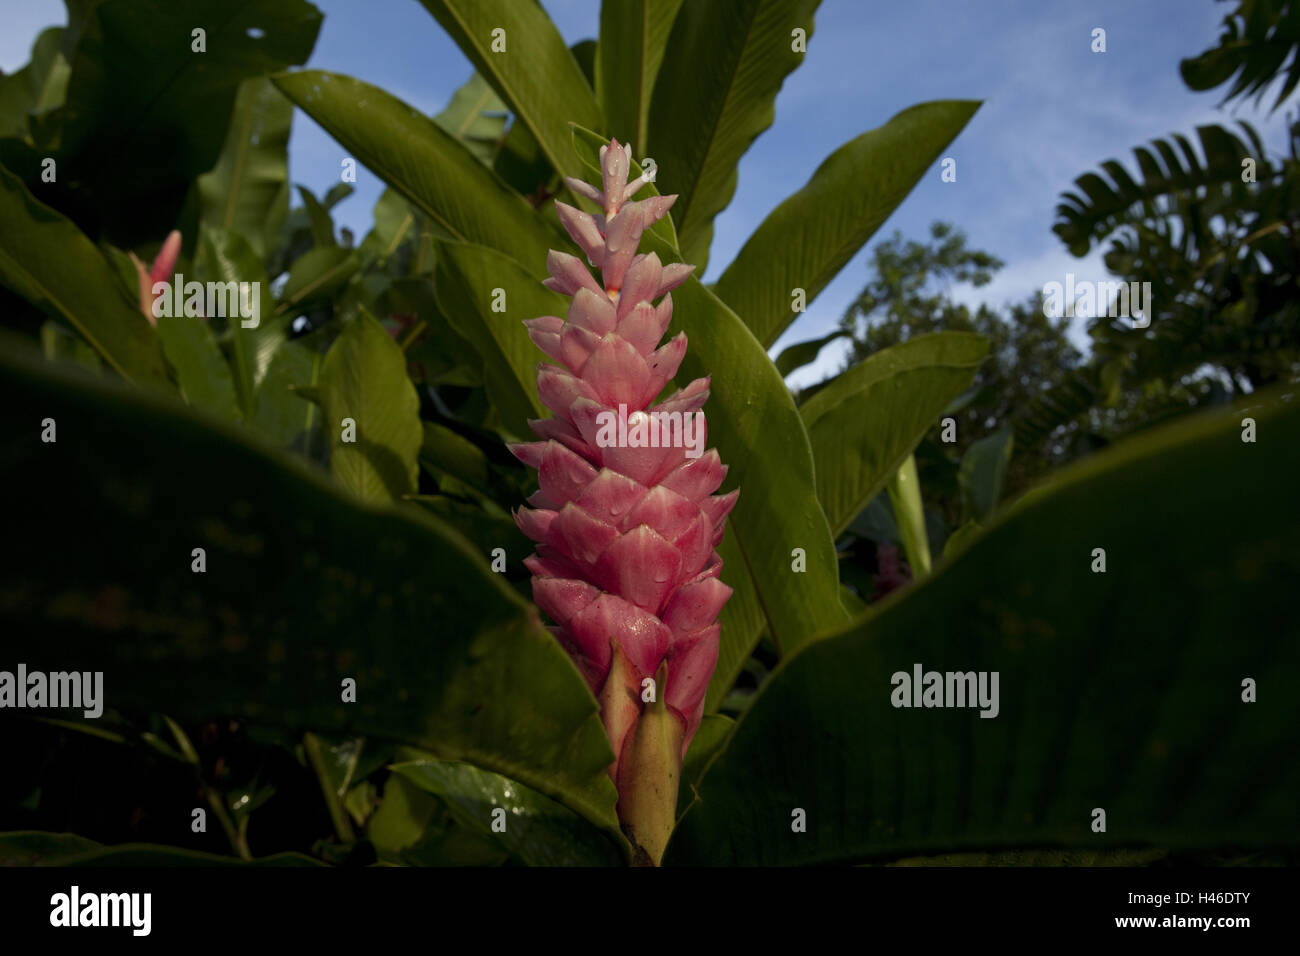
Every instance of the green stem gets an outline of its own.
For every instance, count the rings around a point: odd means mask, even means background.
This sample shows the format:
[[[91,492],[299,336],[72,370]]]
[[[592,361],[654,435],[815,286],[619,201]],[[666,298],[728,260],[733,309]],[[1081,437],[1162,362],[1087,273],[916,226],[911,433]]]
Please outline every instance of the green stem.
[[[317,776],[325,802],[335,830],[341,842],[347,844],[355,842],[356,838],[351,822],[339,796],[330,784],[329,775],[325,766],[319,739],[315,734],[308,732],[303,735],[304,750],[313,769]]]
[[[236,828],[224,804],[222,795],[204,779],[199,758],[190,740],[181,727],[171,717],[163,716],[185,760],[192,765],[205,799],[214,815],[220,823],[232,849],[239,858],[245,861],[252,861],[252,856],[248,846],[245,831]]]
[[[914,582],[926,576],[931,572],[931,558],[917,470],[914,456],[910,454],[889,481],[888,491]]]

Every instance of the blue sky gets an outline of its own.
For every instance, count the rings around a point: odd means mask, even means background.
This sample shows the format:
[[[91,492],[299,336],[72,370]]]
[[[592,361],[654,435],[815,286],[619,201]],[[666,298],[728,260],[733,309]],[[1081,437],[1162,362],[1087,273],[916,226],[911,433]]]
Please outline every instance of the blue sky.
[[[788,78],[776,102],[776,119],[740,163],[738,188],[729,208],[718,217],[706,280],[715,279],[774,205],[804,184],[828,152],[912,104],[931,99],[973,98],[987,101],[946,154],[957,159],[958,182],[942,183],[937,163],[876,236],[922,237],[936,218],[951,221],[967,232],[972,246],[989,251],[1008,263],[989,286],[953,290],[962,301],[998,304],[1020,299],[1071,271],[1079,278],[1103,278],[1099,254],[1075,260],[1050,231],[1058,197],[1078,175],[1115,156],[1130,161],[1132,146],[1204,123],[1248,119],[1260,128],[1271,151],[1281,153],[1285,143],[1284,117],[1247,106],[1218,110],[1218,93],[1190,93],[1178,75],[1178,61],[1216,43],[1220,20],[1234,5],[1203,0],[906,0],[824,0],[816,16],[805,63]],[[473,68],[417,0],[315,0],[326,17],[309,66],[354,75],[431,114],[440,111]],[[297,113],[290,155],[292,179],[322,193],[337,179],[344,150],[304,115]],[[775,349],[829,332],[866,280],[866,249],[858,254],[783,337]],[[0,0],[6,28],[0,36],[0,67],[9,72],[26,62],[31,42],[42,26],[64,22],[63,4],[54,0]],[[569,43],[597,35],[600,0],[542,0]],[[355,194],[336,209],[336,221],[363,237],[383,184],[361,169]],[[817,380],[838,367],[840,351],[833,346],[791,380],[795,385]],[[1107,53],[1090,52],[1091,30],[1106,29]]]

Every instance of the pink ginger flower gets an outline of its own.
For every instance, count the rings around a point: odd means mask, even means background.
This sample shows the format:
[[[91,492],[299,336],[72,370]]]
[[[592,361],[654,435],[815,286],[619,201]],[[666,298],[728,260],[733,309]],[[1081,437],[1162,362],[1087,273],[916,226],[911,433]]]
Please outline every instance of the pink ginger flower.
[[[524,562],[533,573],[533,598],[555,623],[551,630],[579,667],[601,704],[601,714],[616,760],[609,770],[620,792],[619,810],[626,832],[657,861],[671,825],[681,759],[702,718],[705,693],[717,660],[720,628],[716,618],[733,590],[719,580],[721,560],[716,550],[739,492],[715,495],[727,472],[715,448],[701,454],[705,441],[702,407],[709,395],[709,378],[697,379],[656,405],[650,405],[677,371],[688,344],[684,333],[659,346],[672,318],[671,290],[686,280],[694,266],[662,263],[655,253],[637,254],[641,233],[668,212],[676,195],[628,201],[649,180],[644,176],[628,185],[629,151],[615,140],[600,150],[603,189],[569,177],[570,189],[601,204],[603,217],[556,202],[561,224],[601,274],[599,283],[578,257],[552,250],[545,286],[573,298],[565,319],[549,315],[526,321],[533,342],[560,365],[539,363],[538,394],[555,417],[529,423],[541,441],[511,445],[518,459],[538,470],[540,490],[514,516],[538,550]],[[657,441],[658,447],[636,447],[610,440],[620,413],[630,427],[674,411],[700,428],[692,457],[682,441]],[[659,801],[656,820],[647,803]],[[637,728],[658,721],[655,731]]]
[[[157,320],[153,313],[153,304],[156,298],[153,293],[153,287],[155,283],[171,280],[182,244],[182,233],[178,230],[173,230],[167,237],[147,272],[143,263],[132,253],[128,253],[137,271],[139,306],[140,310],[152,325],[157,325]]]

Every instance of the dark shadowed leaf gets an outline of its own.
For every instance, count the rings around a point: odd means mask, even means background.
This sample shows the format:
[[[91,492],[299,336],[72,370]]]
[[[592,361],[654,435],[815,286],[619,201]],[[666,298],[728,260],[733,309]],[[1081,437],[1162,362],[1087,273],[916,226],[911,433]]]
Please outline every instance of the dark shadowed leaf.
[[[810,645],[774,672],[699,785],[701,798],[674,835],[667,862],[705,864],[828,863],[1034,846],[1104,850],[1127,847],[1222,848],[1295,847],[1294,796],[1300,786],[1300,724],[1290,718],[1300,647],[1289,585],[1300,572],[1300,514],[1288,465],[1300,436],[1300,410],[1276,398],[1252,411],[1262,436],[1258,445],[1241,442],[1239,415],[1228,410],[1160,429],[1095,456],[1024,498],[933,576],[880,605],[839,634]],[[997,717],[981,718],[981,707],[895,708],[899,671],[909,677],[918,663],[926,671],[998,674]],[[807,833],[791,832],[792,809],[807,811]],[[1107,572],[1092,573],[1093,549],[1107,550]],[[1258,702],[1242,701],[1247,678],[1258,684]],[[1093,832],[1094,809],[1106,810],[1106,832]],[[1190,521],[1188,515],[1231,515],[1227,522]]]
[[[292,728],[404,740],[438,755],[504,773],[557,799],[603,825],[614,826],[614,788],[605,771],[613,758],[591,694],[571,661],[525,603],[456,532],[413,508],[367,507],[307,466],[249,437],[247,430],[210,424],[175,403],[8,350],[0,352],[0,398],[11,414],[0,436],[0,481],[22,500],[60,500],[58,511],[20,509],[8,521],[0,612],[7,653],[36,670],[102,670],[115,707],[165,712],[181,720],[232,714]],[[71,540],[92,534],[95,547],[49,548],[51,536]],[[58,421],[58,443],[41,443],[39,423],[44,416]],[[206,549],[206,573],[193,572],[194,548]],[[356,703],[342,702],[345,680],[356,681]]]
[[[90,240],[62,215],[36,200],[16,177],[0,165],[0,220],[5,224],[0,236],[0,275],[8,287],[39,308],[68,322],[111,367],[130,380],[167,386],[168,379],[159,340],[114,271]]]

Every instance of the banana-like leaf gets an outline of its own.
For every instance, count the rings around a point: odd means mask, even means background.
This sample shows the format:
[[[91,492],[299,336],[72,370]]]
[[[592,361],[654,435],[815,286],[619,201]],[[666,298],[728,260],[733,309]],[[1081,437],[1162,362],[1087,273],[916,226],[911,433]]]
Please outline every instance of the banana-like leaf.
[[[263,76],[243,81],[240,85],[225,143],[216,165],[197,179],[201,223],[206,226],[235,232],[243,236],[257,258],[264,261],[280,234],[280,230],[289,208],[289,191],[287,150],[294,106]]]
[[[568,176],[580,176],[579,166],[569,147],[566,124],[571,121],[593,129],[604,126],[599,105],[581,67],[539,2],[528,0],[421,0],[422,5],[431,13],[535,139],[554,168]]]
[[[170,385],[159,340],[114,271],[94,244],[62,215],[38,201],[13,174],[0,165],[0,220],[5,224],[0,236],[0,276],[8,287],[44,311],[67,321],[105,361],[123,377],[145,384]]]
[[[815,458],[818,495],[836,538],[883,488],[952,399],[969,386],[987,353],[987,341],[974,333],[947,332],[921,336],[876,353],[834,379],[799,407],[809,433]]]
[[[1024,847],[1100,850],[1124,847],[1300,847],[1293,809],[1300,786],[1300,724],[1294,720],[1294,675],[1300,667],[1300,643],[1291,585],[1300,573],[1300,508],[1292,486],[1294,449],[1300,441],[1300,409],[1275,397],[1257,411],[1259,442],[1241,442],[1239,413],[1223,412],[1187,419],[1096,455],[1021,500],[930,578],[869,612],[842,632],[809,646],[770,676],[699,786],[701,800],[686,816],[670,844],[665,862],[705,864],[826,863]],[[894,674],[912,675],[917,664],[926,671],[998,674],[997,717],[981,718],[992,707],[895,707],[906,689]],[[944,678],[939,691],[953,704],[964,684]],[[806,811],[806,833],[791,829],[795,809]],[[1093,572],[1097,547],[1106,551],[1106,571]],[[1195,515],[1231,516],[1226,521],[1189,521]]]
[[[721,578],[735,588],[744,569],[751,575],[769,632],[784,654],[802,645],[820,631],[835,627],[846,618],[839,599],[838,565],[832,535],[815,490],[813,455],[801,417],[779,373],[755,338],[732,311],[692,276],[673,293],[674,313],[668,336],[685,331],[690,343],[676,380],[682,383],[711,375],[711,394],[706,407],[710,445],[716,445],[729,470],[723,490],[739,487],[742,492],[725,530],[741,552],[743,565],[725,567]],[[756,643],[758,632],[745,636]]]
[[[10,350],[0,350],[0,400],[9,413],[0,438],[0,479],[15,501],[60,501],[58,509],[17,508],[9,519],[0,579],[6,582],[0,608],[6,656],[34,671],[102,671],[104,699],[114,709],[160,711],[182,720],[229,714],[287,727],[400,740],[519,780],[615,831],[615,790],[605,770],[613,758],[591,694],[571,661],[525,603],[457,532],[411,508],[368,507],[300,461],[252,439],[246,430],[212,424],[174,402]],[[56,419],[57,443],[41,442],[43,418]],[[206,571],[195,573],[197,548],[204,549]]]
[[[603,0],[600,12],[600,38],[596,53],[595,92],[606,120],[606,127],[615,138],[644,148],[648,140],[648,121],[651,96],[667,46],[669,34],[683,0]]]
[[[714,291],[737,312],[766,347],[770,347],[795,318],[796,290],[803,290],[803,306],[811,302],[888,219],[947,146],[958,136],[980,105],[978,101],[951,100],[923,103],[897,114],[887,124],[857,136],[834,151],[819,167],[804,187],[787,198],[766,217],[719,279]],[[664,188],[675,183],[665,166]]]
[[[316,70],[274,75],[273,82],[361,162],[406,197],[454,239],[488,246],[510,255],[537,277],[545,277],[547,252],[556,242],[556,233],[542,224],[527,203],[480,163],[466,147],[427,117],[381,90],[349,77]]]
[[[787,75],[801,63],[805,54],[794,49],[792,30],[801,28],[810,39],[818,0],[736,0],[728,3],[685,3],[675,18],[654,89],[649,118],[649,141],[634,144],[658,162],[662,192],[680,194],[673,211],[684,257],[704,271],[712,238],[714,217],[729,204],[737,184],[737,164],[757,136],[773,124],[775,99]]]

